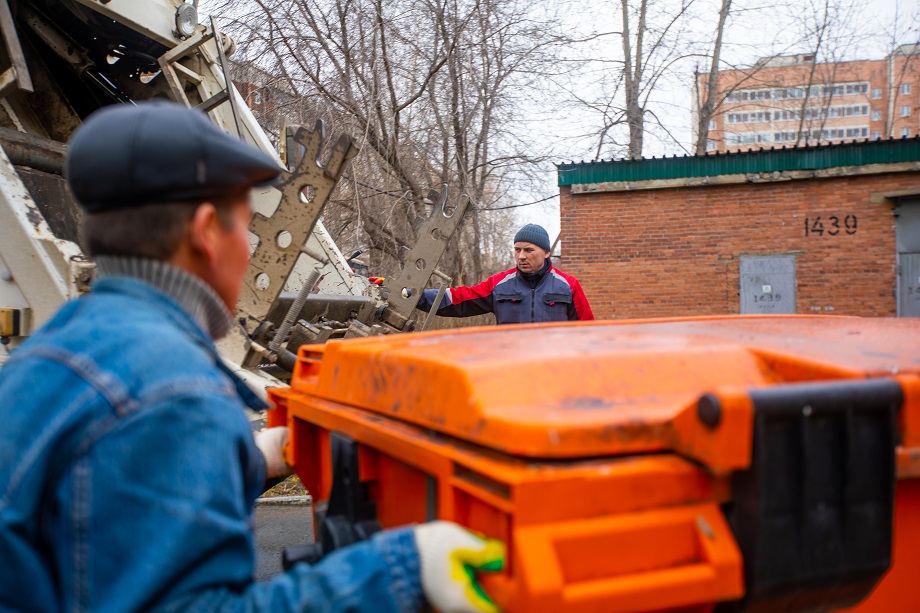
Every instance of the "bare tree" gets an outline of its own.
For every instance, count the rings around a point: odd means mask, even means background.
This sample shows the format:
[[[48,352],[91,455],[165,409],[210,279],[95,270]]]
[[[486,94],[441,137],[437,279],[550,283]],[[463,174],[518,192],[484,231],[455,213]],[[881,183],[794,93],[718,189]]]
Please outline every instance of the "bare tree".
[[[473,18],[467,26],[467,38],[473,43],[456,51],[448,62],[448,69],[433,80],[433,85],[444,96],[444,104],[432,106],[439,123],[450,136],[451,147],[447,147],[454,171],[454,178],[461,191],[469,195],[473,203],[467,227],[472,245],[482,245],[491,223],[503,215],[491,215],[485,220],[479,211],[489,209],[504,193],[505,171],[513,165],[527,165],[540,161],[539,156],[513,150],[508,146],[515,141],[507,126],[513,122],[515,111],[513,91],[533,91],[535,79],[549,60],[548,50],[556,43],[544,20],[534,19],[532,2],[507,1],[483,1],[478,3]],[[471,277],[478,279],[483,276],[482,250],[474,249],[469,254]],[[440,27],[447,29],[457,16],[445,15]],[[449,122],[445,121],[441,108],[449,112]],[[505,230],[504,224],[499,223],[500,232]]]
[[[481,245],[508,214],[490,214],[484,221],[478,211],[489,209],[496,198],[508,198],[505,184],[516,165],[533,163],[535,156],[508,150],[514,141],[512,89],[530,86],[528,74],[538,72],[546,39],[539,33],[551,31],[550,21],[533,18],[535,0],[393,0],[251,0],[240,5],[229,0],[216,0],[215,12],[229,22],[224,27],[240,41],[237,55],[268,74],[277,75],[311,110],[357,138],[362,148],[347,178],[331,199],[323,218],[342,249],[369,252],[372,269],[387,275],[400,265],[400,257],[414,241],[419,221],[430,213],[429,189],[447,183],[454,198],[465,191],[474,202],[461,226],[460,243],[452,244],[441,264],[446,273],[477,281],[483,270]]]
[[[650,121],[658,130],[670,133],[669,123],[653,111],[649,105],[659,86],[675,76],[684,60],[701,55],[691,43],[689,15],[697,0],[618,0],[617,31],[595,32],[571,42],[592,49],[612,37],[617,41],[616,50],[611,54],[611,46],[603,47],[581,59],[585,70],[594,72],[584,74],[583,79],[597,84],[594,91],[583,87],[585,80],[570,89],[571,102],[599,116],[593,130],[595,157],[600,157],[608,150],[634,158],[641,157]]]
[[[840,63],[859,40],[855,33],[854,22],[857,16],[856,5],[852,0],[807,0],[803,16],[798,9],[803,30],[802,40],[809,48],[808,69],[803,87],[804,93],[799,110],[799,121],[795,146],[821,141],[832,101],[837,94],[835,84]],[[811,104],[815,97],[822,98],[819,105]]]
[[[706,153],[709,140],[709,126],[717,107],[719,92],[719,77],[723,35],[725,27],[731,8],[732,0],[722,0],[714,40],[710,61],[710,66],[705,91],[705,101],[700,105],[697,118],[695,152],[698,156]],[[694,86],[699,82],[697,77]]]
[[[888,41],[888,97],[889,103],[885,111],[885,124],[884,135],[889,138],[895,137],[895,123],[897,118],[895,101],[898,93],[910,74],[920,72],[920,6],[914,5],[911,12],[902,16],[900,4],[896,4],[894,17],[891,23],[884,26],[886,37]]]

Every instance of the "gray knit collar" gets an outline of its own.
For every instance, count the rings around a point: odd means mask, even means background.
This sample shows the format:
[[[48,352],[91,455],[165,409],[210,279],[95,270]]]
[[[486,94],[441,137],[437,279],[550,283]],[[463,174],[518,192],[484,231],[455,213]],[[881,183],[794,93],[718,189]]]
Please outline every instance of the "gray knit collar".
[[[97,267],[97,277],[125,276],[134,278],[145,282],[164,293],[177,302],[212,339],[217,340],[227,335],[232,325],[232,316],[214,289],[197,277],[179,268],[159,260],[135,257],[111,256],[106,255],[94,257]]]

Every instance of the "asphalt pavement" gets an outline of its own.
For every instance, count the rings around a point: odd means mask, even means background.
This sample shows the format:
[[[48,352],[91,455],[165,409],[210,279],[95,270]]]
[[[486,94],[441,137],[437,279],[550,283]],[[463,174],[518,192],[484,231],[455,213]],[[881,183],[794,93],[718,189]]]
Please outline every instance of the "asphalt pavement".
[[[282,551],[286,546],[307,544],[313,542],[312,515],[311,500],[309,496],[291,496],[289,497],[260,498],[257,502],[255,510],[256,574],[257,581],[264,581],[282,572]]]

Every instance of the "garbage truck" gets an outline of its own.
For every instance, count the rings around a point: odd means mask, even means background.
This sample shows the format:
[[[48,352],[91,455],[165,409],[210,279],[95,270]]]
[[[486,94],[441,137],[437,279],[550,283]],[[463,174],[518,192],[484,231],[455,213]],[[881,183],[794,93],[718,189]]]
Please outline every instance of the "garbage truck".
[[[234,41],[220,31],[217,20],[199,17],[195,3],[172,0],[25,0],[11,2],[0,1],[0,31],[5,43],[0,62],[0,363],[65,301],[89,290],[95,268],[78,247],[79,210],[68,191],[61,171],[68,138],[87,116],[102,106],[156,99],[168,99],[204,111],[216,125],[272,155],[287,168],[280,183],[253,192],[254,219],[250,227],[252,258],[237,309],[239,324],[220,346],[223,357],[256,387],[281,383],[290,375],[297,345],[329,339],[407,331],[415,327],[413,313],[420,291],[434,274],[446,278],[436,267],[469,202],[460,195],[450,198],[444,185],[431,189],[432,214],[420,224],[417,243],[403,256],[411,264],[381,287],[356,274],[320,221],[322,210],[356,149],[348,135],[328,140],[321,121],[311,126],[286,125],[276,137],[281,149],[276,150],[233,84],[230,74]]]

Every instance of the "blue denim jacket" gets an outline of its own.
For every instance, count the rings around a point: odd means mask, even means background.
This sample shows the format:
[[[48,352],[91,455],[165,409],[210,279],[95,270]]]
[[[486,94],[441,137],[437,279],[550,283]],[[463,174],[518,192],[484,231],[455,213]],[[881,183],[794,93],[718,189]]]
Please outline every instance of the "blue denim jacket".
[[[412,530],[391,531],[332,555],[316,566],[300,565],[269,583],[253,584],[254,553],[251,523],[254,502],[264,481],[264,460],[255,445],[243,406],[259,401],[219,362],[214,345],[195,320],[170,297],[141,281],[126,276],[100,279],[92,293],[65,305],[50,322],[17,350],[0,371],[0,610],[35,611],[225,610],[270,611],[417,611],[422,603],[417,553]]]

